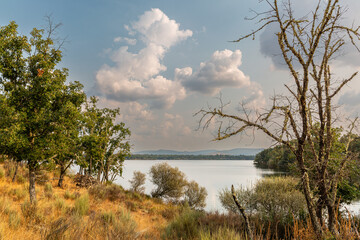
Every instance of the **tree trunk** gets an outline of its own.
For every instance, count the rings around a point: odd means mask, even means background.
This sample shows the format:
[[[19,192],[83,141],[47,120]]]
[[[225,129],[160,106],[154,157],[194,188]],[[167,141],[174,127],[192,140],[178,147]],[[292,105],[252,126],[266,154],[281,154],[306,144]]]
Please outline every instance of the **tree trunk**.
[[[16,163],[15,170],[12,180],[12,182],[16,182],[15,181],[17,174],[19,162],[17,160]]]
[[[34,203],[36,202],[36,198],[35,183],[36,179],[35,166],[32,165],[34,164],[29,164],[29,187],[30,203]]]
[[[249,221],[248,217],[245,212],[245,210],[240,204],[235,194],[234,188],[232,184],[231,190],[233,199],[236,205],[243,217],[244,218],[246,230],[248,237],[249,240],[253,240],[253,235],[251,227]]]
[[[66,172],[64,167],[62,164],[60,167],[60,174],[58,183],[58,187],[62,187],[61,188],[63,187],[63,183],[65,172]]]
[[[327,204],[328,212],[328,227],[330,232],[335,235],[337,234],[335,228],[336,218],[336,214],[335,207],[331,204]]]

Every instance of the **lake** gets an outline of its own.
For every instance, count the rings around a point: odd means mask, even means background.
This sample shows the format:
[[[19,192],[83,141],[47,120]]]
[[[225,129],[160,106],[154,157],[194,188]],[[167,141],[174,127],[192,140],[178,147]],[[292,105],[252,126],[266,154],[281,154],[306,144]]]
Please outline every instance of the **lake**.
[[[267,170],[255,168],[252,160],[127,160],[124,162],[123,177],[116,179],[115,183],[119,184],[126,189],[130,188],[129,180],[133,178],[133,172],[136,170],[145,173],[147,178],[145,186],[145,191],[148,195],[154,187],[149,178],[148,172],[154,164],[166,162],[173,167],[177,167],[186,175],[188,180],[195,180],[200,185],[206,188],[208,195],[206,201],[206,206],[205,210],[210,211],[224,211],[218,198],[218,192],[224,188],[230,188],[232,184],[236,187],[240,185],[249,187],[265,175],[271,174],[275,173],[271,170]]]

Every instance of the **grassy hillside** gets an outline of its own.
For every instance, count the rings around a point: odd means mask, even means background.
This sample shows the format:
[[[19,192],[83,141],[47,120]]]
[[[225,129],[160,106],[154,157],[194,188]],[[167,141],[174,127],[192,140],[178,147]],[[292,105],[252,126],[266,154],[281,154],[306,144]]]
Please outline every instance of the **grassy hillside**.
[[[65,185],[64,189],[56,187],[57,181],[53,173],[45,173],[38,178],[37,193],[38,200],[36,206],[29,205],[29,198],[25,167],[20,168],[16,181],[11,182],[11,166],[4,164],[0,164],[0,239],[99,239],[160,239],[161,235],[168,223],[169,219],[173,218],[178,212],[178,207],[155,200],[147,196],[127,191],[116,185],[109,185],[98,188],[87,189],[76,187],[70,176],[65,177]]]

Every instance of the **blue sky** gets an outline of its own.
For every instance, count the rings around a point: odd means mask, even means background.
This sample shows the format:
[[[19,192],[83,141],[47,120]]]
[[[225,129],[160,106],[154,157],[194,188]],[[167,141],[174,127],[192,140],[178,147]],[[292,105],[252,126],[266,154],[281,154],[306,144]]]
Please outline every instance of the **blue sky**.
[[[192,115],[207,104],[217,106],[216,97],[221,92],[225,101],[231,101],[234,105],[244,99],[251,101],[256,108],[265,107],[270,96],[284,91],[283,84],[289,80],[289,74],[282,66],[276,54],[276,42],[271,28],[262,32],[253,40],[249,39],[239,43],[229,42],[257,27],[256,22],[243,19],[251,15],[250,8],[260,12],[266,9],[266,4],[251,0],[198,0],[194,1],[136,0],[61,0],[14,0],[3,2],[0,11],[0,25],[6,25],[12,20],[16,21],[22,34],[28,34],[33,27],[40,28],[46,26],[44,15],[51,15],[54,21],[63,23],[58,35],[68,39],[64,47],[64,56],[61,66],[69,69],[69,81],[81,81],[87,94],[99,96],[101,105],[105,107],[120,107],[122,114],[120,120],[125,122],[132,132],[131,142],[135,151],[153,149],[195,150],[208,148],[227,149],[238,147],[267,147],[272,143],[263,135],[257,132],[254,139],[251,134],[237,137],[221,142],[212,142],[211,128],[205,132],[195,131],[198,119]],[[353,83],[345,89],[340,101],[349,112],[357,111],[360,102],[359,79],[355,79]],[[345,54],[334,66],[342,75],[360,69],[360,57],[350,50],[351,54]],[[343,1],[349,6],[348,17],[345,21],[358,21],[357,12],[360,8],[360,1],[354,0]],[[296,7],[301,13],[311,8],[312,0],[296,1]]]

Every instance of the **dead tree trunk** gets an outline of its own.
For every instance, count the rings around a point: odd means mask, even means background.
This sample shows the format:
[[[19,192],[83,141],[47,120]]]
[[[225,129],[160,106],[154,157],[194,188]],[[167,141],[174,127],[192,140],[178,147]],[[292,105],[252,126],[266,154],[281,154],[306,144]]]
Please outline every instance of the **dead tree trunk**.
[[[245,222],[245,226],[246,230],[249,240],[253,240],[253,233],[250,224],[249,219],[246,213],[244,208],[242,207],[237,198],[235,194],[234,187],[232,184],[231,190],[233,199],[236,205],[244,219]]]

